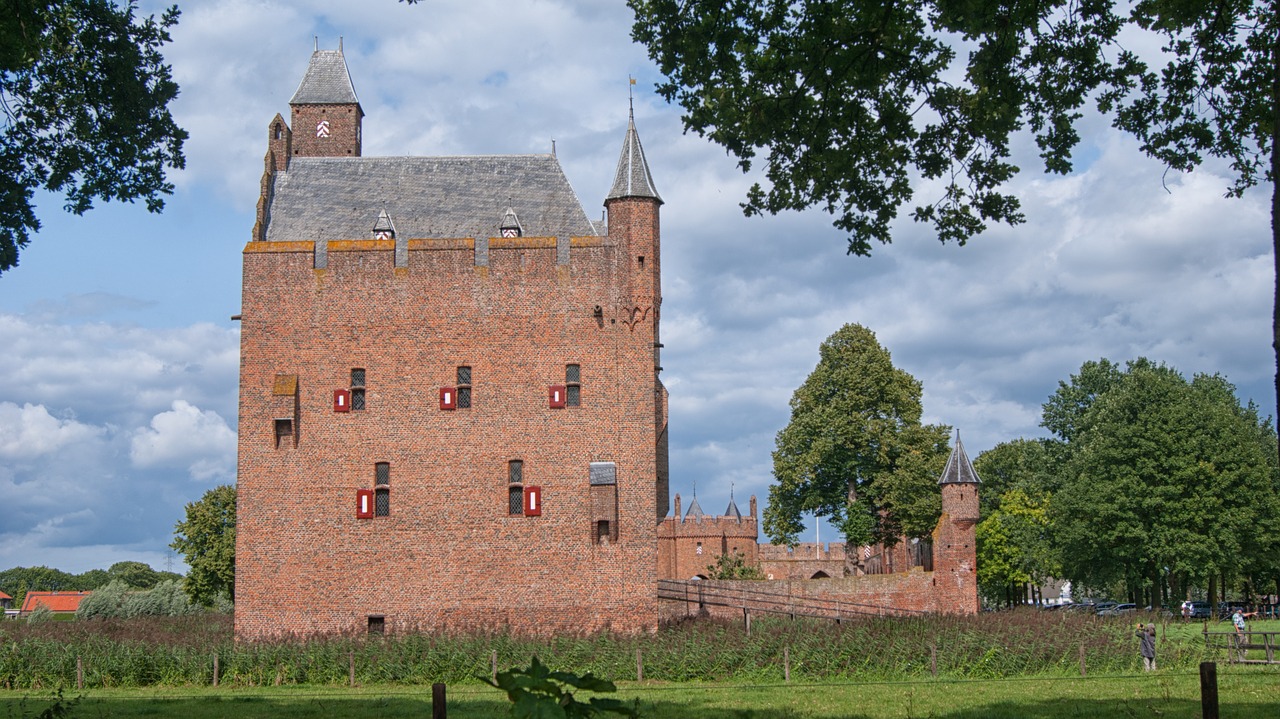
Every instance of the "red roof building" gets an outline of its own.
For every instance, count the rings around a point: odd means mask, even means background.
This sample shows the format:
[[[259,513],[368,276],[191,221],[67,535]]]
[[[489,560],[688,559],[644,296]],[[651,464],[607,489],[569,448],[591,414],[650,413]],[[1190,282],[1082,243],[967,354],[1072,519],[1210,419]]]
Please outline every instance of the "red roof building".
[[[90,591],[74,592],[42,591],[30,591],[25,596],[21,611],[24,614],[30,613],[42,605],[46,606],[50,611],[57,613],[73,613],[77,611],[83,599],[90,595]]]

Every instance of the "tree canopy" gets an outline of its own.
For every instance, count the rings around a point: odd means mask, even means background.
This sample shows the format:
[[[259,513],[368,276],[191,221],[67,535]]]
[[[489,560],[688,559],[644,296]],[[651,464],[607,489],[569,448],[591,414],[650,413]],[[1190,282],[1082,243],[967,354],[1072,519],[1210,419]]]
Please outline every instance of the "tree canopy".
[[[1120,584],[1133,588],[1203,584],[1215,576],[1235,577],[1257,572],[1274,579],[1274,555],[1280,547],[1280,494],[1277,490],[1276,435],[1268,420],[1260,419],[1254,406],[1240,406],[1234,387],[1218,375],[1197,375],[1189,382],[1173,368],[1141,358],[1121,369],[1107,362],[1088,363],[1045,404],[1045,424],[1067,442],[1060,471],[1061,488],[1048,504],[1053,537],[1065,576],[1093,586]],[[1105,377],[1107,387],[1097,392],[1099,377]]]
[[[764,514],[764,531],[776,543],[794,544],[803,528],[803,515],[813,513],[825,518],[845,536],[849,545],[896,541],[903,536],[926,537],[935,527],[941,508],[936,482],[948,452],[948,427],[921,424],[921,385],[911,375],[893,366],[890,355],[867,328],[849,323],[821,343],[819,364],[792,396],[790,423],[779,432],[773,457],[776,482],[770,487],[769,502]]]
[[[1072,151],[1081,139],[1076,127],[1088,104],[1140,141],[1142,150],[1174,170],[1189,171],[1211,156],[1228,160],[1234,176],[1226,191],[1235,197],[1261,182],[1273,185],[1273,253],[1280,258],[1280,197],[1274,190],[1278,173],[1280,29],[1274,1],[1101,0],[919,0],[886,4],[845,0],[627,0],[637,19],[632,30],[665,76],[658,93],[684,108],[684,126],[725,147],[745,172],[762,156],[765,181],[750,188],[743,209],[749,215],[818,206],[834,216],[852,254],[869,255],[873,240],[887,243],[901,206],[914,202],[913,219],[931,225],[940,240],[964,242],[993,222],[1022,223],[1019,199],[1003,189],[1019,170],[1010,157],[1010,138],[1025,130],[1034,135],[1045,171],[1064,174],[1072,170]],[[1280,405],[1280,278],[1273,329]],[[1152,50],[1143,57],[1125,46],[1147,44]],[[932,194],[916,200],[917,187]]]
[[[186,518],[175,525],[175,540],[169,545],[183,555],[190,568],[184,581],[184,590],[194,603],[213,607],[221,596],[234,602],[235,545],[236,537],[236,488],[230,485],[221,485],[205,493],[199,501],[185,505]]]
[[[158,213],[174,187],[166,178],[167,169],[181,169],[185,163],[182,147],[188,133],[177,126],[168,108],[179,92],[159,49],[170,40],[169,30],[180,16],[175,5],[158,17],[137,18],[135,0],[120,5],[112,0],[17,0],[5,4],[0,20],[0,273],[17,265],[20,251],[41,226],[35,212],[34,197],[37,189],[65,195],[65,209],[79,215],[91,209],[95,200],[145,201],[148,209]]]

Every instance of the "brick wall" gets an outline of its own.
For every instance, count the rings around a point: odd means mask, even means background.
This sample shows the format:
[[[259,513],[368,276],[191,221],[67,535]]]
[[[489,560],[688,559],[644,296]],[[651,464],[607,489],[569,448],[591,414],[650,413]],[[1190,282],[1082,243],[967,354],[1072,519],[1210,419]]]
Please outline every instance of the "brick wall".
[[[714,564],[719,555],[734,552],[742,554],[748,566],[758,566],[759,558],[757,549],[758,527],[755,496],[750,499],[750,512],[742,517],[720,516],[685,517],[681,514],[681,498],[676,494],[674,515],[666,517],[658,527],[659,549],[659,579],[688,579],[696,576],[707,577],[708,566]]]
[[[291,138],[292,157],[361,157],[362,139],[362,119],[363,113],[358,104],[292,104],[291,124],[295,132]],[[321,136],[320,123],[325,123],[326,136]]]
[[[472,241],[412,241],[406,267],[394,267],[394,242],[330,242],[326,269],[315,269],[314,246],[308,242],[251,242],[245,249],[242,305],[236,631],[240,638],[366,630],[370,616],[382,616],[388,629],[507,626],[521,632],[655,629],[658,619],[656,518],[663,514],[656,427],[665,428],[665,392],[653,373],[657,288],[646,267],[637,278],[642,297],[630,295],[635,261],[623,223],[618,234],[572,241],[570,264],[557,267],[555,243],[491,243],[488,267],[476,267]],[[595,460],[617,464],[618,541],[599,544],[592,533],[588,466]],[[508,515],[508,462],[522,460],[525,486],[541,486],[543,507],[539,517]],[[296,442],[277,445],[274,426],[282,404],[272,391],[278,374],[297,375]],[[390,463],[389,517],[356,518],[356,491],[375,489],[375,463]],[[564,383],[567,363],[581,365],[581,407],[550,409],[547,387]],[[441,410],[438,390],[454,386],[459,365],[472,368],[472,408]],[[366,410],[334,412],[333,390],[351,388],[351,369],[365,369]],[[630,206],[640,228],[657,224]]]

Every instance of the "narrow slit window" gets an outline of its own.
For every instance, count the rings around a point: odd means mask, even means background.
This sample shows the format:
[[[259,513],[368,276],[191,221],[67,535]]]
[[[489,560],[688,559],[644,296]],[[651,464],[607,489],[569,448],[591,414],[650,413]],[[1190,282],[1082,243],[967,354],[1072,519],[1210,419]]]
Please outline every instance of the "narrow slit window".
[[[366,409],[366,370],[362,368],[353,368],[351,371],[351,409],[359,411]]]
[[[565,374],[566,389],[565,402],[566,406],[576,407],[581,405],[581,372],[580,365],[576,364],[567,364]]]
[[[472,372],[470,366],[458,366],[456,375],[457,407],[461,409],[466,409],[471,407],[472,395]]]
[[[511,460],[508,464],[508,514],[514,516],[524,514],[523,477],[523,460]]]
[[[390,513],[390,464],[386,462],[375,463],[375,486],[374,505],[376,517],[387,517]]]

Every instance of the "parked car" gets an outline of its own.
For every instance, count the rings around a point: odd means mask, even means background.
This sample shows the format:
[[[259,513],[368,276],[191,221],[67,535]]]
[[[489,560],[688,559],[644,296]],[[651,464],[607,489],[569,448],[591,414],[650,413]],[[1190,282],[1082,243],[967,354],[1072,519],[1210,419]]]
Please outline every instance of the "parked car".
[[[1132,613],[1136,611],[1136,605],[1132,603],[1124,603],[1116,605],[1109,610],[1107,616],[1117,616]]]
[[[1096,602],[1093,606],[1096,616],[1108,616],[1110,612],[1118,603],[1111,601],[1103,601],[1101,602]]]
[[[1211,617],[1212,613],[1210,603],[1203,601],[1193,601],[1189,600],[1184,602],[1180,605],[1178,616],[1190,619],[1206,619]]]
[[[1248,611],[1248,605],[1242,601],[1223,601],[1218,604],[1218,618],[1221,620],[1228,620],[1237,609],[1243,611]]]

